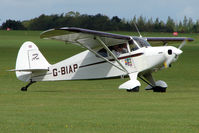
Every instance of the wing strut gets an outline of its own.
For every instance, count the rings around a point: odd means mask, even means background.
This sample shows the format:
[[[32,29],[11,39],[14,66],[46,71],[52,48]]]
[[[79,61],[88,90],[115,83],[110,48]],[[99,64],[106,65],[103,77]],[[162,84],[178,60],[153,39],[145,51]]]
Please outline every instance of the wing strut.
[[[98,37],[96,37],[97,41],[108,51],[108,53],[112,54],[111,55],[116,61],[123,69],[123,71],[125,71],[128,75],[129,73],[127,70],[121,63],[117,58],[110,50],[102,40]]]
[[[124,72],[127,72],[121,68],[117,66],[113,63],[104,57],[99,54],[95,51],[90,48],[85,46],[86,45],[82,45],[79,41],[76,42],[82,46],[82,47],[86,48],[94,54],[98,56],[106,61],[117,68]]]

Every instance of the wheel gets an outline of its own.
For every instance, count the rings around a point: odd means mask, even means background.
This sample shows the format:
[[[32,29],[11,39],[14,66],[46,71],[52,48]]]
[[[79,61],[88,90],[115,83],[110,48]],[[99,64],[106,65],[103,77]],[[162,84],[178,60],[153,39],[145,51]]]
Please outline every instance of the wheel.
[[[162,88],[160,92],[166,92],[166,88]]]
[[[27,91],[27,88],[26,87],[22,87],[21,90],[22,91]]]
[[[161,87],[157,86],[153,88],[153,92],[166,92],[166,88]]]
[[[125,91],[130,92],[139,92],[139,86],[136,87],[132,89],[128,89]]]

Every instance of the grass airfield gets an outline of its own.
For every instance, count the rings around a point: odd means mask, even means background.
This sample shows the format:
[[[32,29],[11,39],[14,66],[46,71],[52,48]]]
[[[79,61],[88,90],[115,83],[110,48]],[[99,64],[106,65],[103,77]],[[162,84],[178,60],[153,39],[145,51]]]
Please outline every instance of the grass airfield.
[[[128,79],[85,80],[79,81],[39,82],[31,86],[27,92],[21,92],[19,89],[27,84],[16,79],[15,73],[6,71],[14,68],[17,54],[22,43],[29,40],[34,42],[39,48],[48,61],[52,64],[85,50],[80,47],[72,45],[66,45],[62,42],[47,40],[42,40],[38,37],[41,32],[35,31],[0,31],[0,85],[0,132],[5,133],[44,133],[63,133],[67,132],[78,133],[199,133],[199,82],[199,38],[198,34],[180,34],[180,36],[185,36],[194,38],[195,42],[187,43],[183,49],[184,53],[179,58],[177,62],[173,64],[171,68],[157,72],[153,74],[156,80],[161,79],[168,83],[167,93],[154,93],[151,91],[145,91],[144,89],[147,85],[141,81],[142,85],[139,93],[127,93],[126,91],[117,89],[119,85],[128,80]],[[172,34],[164,33],[143,33],[142,36],[172,36]],[[122,34],[137,35],[136,33],[124,32],[119,32]]]

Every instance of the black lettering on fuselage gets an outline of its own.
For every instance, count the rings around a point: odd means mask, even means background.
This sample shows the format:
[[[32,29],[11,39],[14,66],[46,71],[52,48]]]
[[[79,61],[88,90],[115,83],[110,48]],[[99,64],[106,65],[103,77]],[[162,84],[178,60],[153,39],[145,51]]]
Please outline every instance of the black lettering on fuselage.
[[[66,65],[66,74],[68,74],[68,67]]]
[[[61,74],[63,75],[67,74],[66,73],[65,67],[61,67]]]
[[[58,69],[53,69],[53,76],[57,76],[58,75],[57,70]]]
[[[55,68],[51,71],[53,71],[53,76],[58,76],[59,74],[63,75],[70,74],[76,72],[78,68],[78,64],[74,64],[72,65],[60,67],[60,69]]]
[[[73,71],[71,65],[69,67],[69,73],[73,73]]]
[[[74,73],[78,67],[77,63],[76,65],[75,63],[73,66]]]

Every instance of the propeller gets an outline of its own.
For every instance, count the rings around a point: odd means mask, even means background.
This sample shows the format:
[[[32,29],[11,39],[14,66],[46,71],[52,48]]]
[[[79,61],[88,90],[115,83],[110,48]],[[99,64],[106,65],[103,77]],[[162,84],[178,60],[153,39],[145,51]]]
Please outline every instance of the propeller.
[[[164,62],[164,67],[167,68],[168,68],[173,61],[173,60],[175,57],[175,55],[171,55],[173,56],[171,57]]]
[[[180,44],[181,45],[177,48],[180,49],[183,47],[184,47],[185,43],[186,45],[187,39],[186,39]]]
[[[168,58],[164,63],[164,67],[167,68],[168,68],[171,63],[176,61],[177,60],[179,55],[184,51],[181,50],[182,46],[183,48],[185,44],[186,44],[187,40],[186,38],[180,45],[178,48],[173,47],[173,48],[168,50],[168,54],[171,56],[169,57]]]
[[[170,55],[166,61],[164,63],[164,67],[167,68],[169,67],[171,63],[176,61],[177,60],[179,55],[183,52],[182,50],[178,48],[173,47],[173,48],[168,50],[168,54]],[[183,42],[180,46],[180,48],[181,48],[185,45],[186,41],[185,43]]]

